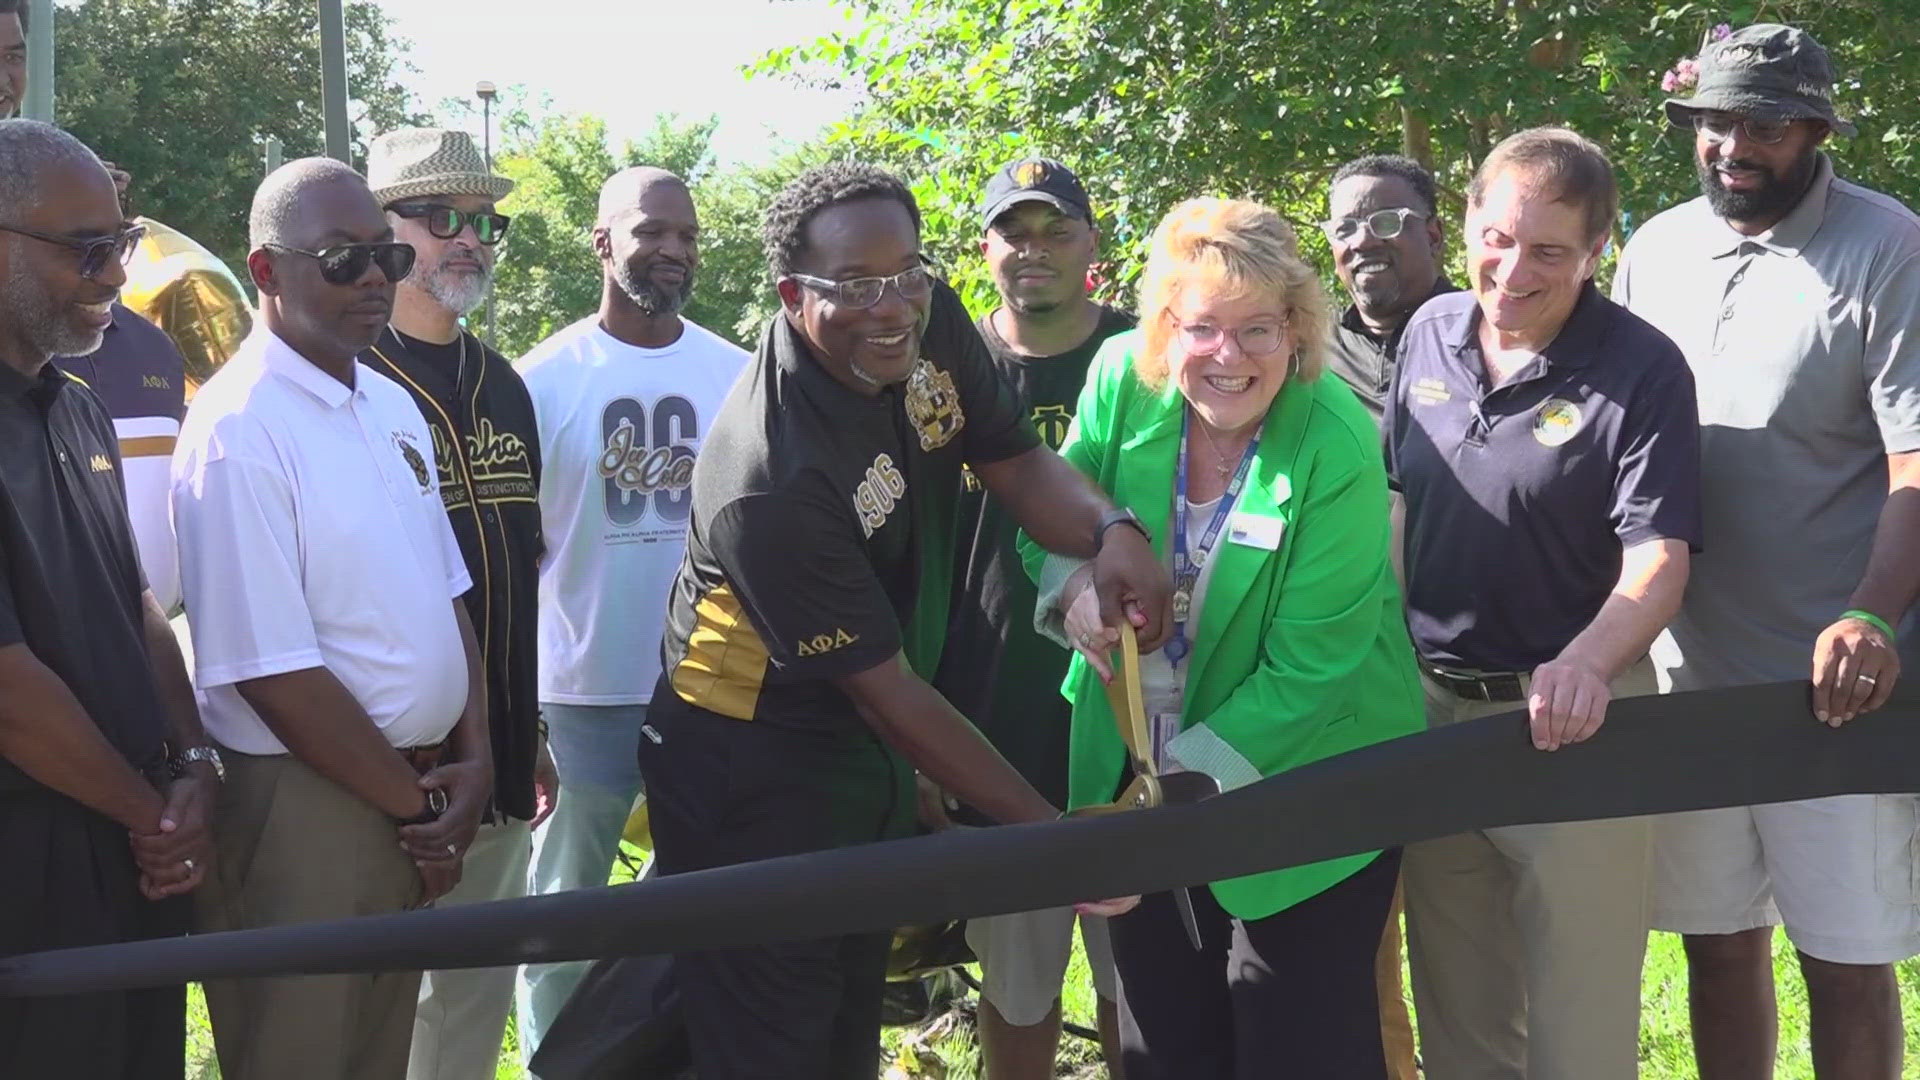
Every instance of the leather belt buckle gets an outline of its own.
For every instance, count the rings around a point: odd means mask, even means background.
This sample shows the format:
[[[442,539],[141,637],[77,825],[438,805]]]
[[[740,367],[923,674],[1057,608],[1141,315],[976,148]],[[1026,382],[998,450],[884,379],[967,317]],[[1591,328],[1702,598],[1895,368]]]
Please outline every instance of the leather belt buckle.
[[[399,752],[416,772],[423,775],[442,764],[445,758],[446,742],[441,742],[424,746],[397,748]]]
[[[1523,701],[1526,696],[1522,675],[1514,673],[1471,674],[1428,665],[1427,673],[1457,696],[1469,700],[1491,703],[1516,702]]]

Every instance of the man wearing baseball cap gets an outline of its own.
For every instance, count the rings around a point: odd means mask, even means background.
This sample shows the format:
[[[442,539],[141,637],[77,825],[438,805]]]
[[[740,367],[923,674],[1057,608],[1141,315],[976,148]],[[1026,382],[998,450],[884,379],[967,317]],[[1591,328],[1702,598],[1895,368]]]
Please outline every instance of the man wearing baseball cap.
[[[1105,339],[1133,327],[1134,317],[1089,298],[1089,271],[1099,244],[1088,195],[1075,175],[1057,160],[1029,158],[1009,163],[990,180],[982,197],[982,249],[1001,302],[975,323],[998,369],[1015,390],[1044,442],[1056,450],[1065,438],[1091,360]],[[1069,706],[1058,692],[1070,654],[1032,629],[1036,590],[1018,560],[1015,522],[969,471],[963,478],[959,512],[960,530],[950,627],[935,685],[1050,802],[1065,805]],[[1052,1077],[1061,1027],[1060,998],[1076,917],[1071,907],[974,920],[968,926],[968,942],[982,964],[983,984],[980,1031],[985,1080],[1042,1080]],[[1079,923],[1097,993],[1099,1030],[1114,1076],[1119,1075],[1115,977],[1104,917],[1082,916]],[[993,824],[973,807],[960,807],[954,816],[968,825]]]
[[[508,362],[460,324],[488,295],[497,248],[510,222],[494,205],[514,188],[511,180],[493,175],[467,132],[407,127],[381,135],[368,148],[368,184],[399,241],[416,249],[416,271],[397,284],[391,321],[359,361],[409,391],[428,424],[440,497],[474,587],[463,597],[482,655],[494,776],[485,820],[466,853],[460,883],[436,903],[440,907],[526,895],[531,847],[530,828],[553,808],[557,784],[541,735],[535,683],[538,569],[544,550],[537,492],[542,462],[533,406],[526,387]],[[409,1060],[410,1080],[460,1080],[493,1075],[514,990],[514,968],[429,971],[422,976]]]
[[[1920,280],[1920,219],[1895,199],[1841,179],[1821,147],[1830,134],[1854,135],[1829,100],[1834,77],[1825,49],[1799,28],[1765,23],[1735,32],[1703,49],[1695,94],[1664,103],[1671,124],[1692,130],[1702,196],[1649,220],[1624,249],[1615,280],[1615,297],[1680,344],[1696,377],[1700,415],[1706,545],[1696,559],[1680,613],[1653,650],[1666,682],[1677,691],[1812,677],[1812,712],[1835,728],[1885,703],[1902,670],[1895,643],[1920,584]],[[1892,1078],[1902,1072],[1902,1017],[1893,964],[1920,952],[1919,797],[1847,797],[1674,815],[1660,822],[1655,847],[1654,925],[1686,935],[1696,1056],[1701,1078],[1769,1076],[1778,1040],[1770,959],[1773,925],[1784,923],[1807,981],[1814,1065],[1820,1078]]]

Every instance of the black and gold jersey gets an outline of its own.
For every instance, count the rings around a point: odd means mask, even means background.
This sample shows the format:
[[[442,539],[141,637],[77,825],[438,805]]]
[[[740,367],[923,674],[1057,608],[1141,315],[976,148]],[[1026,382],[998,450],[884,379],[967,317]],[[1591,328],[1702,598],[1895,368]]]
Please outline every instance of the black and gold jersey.
[[[1039,445],[1034,430],[951,288],[937,284],[920,362],[907,382],[866,397],[828,375],[783,314],[771,320],[759,348],[709,429],[692,477],[693,513],[684,561],[670,595],[657,706],[671,699],[729,718],[817,730],[864,730],[850,702],[831,680],[875,667],[903,650],[923,675],[933,671],[944,627],[957,497],[963,464],[1004,460]]]

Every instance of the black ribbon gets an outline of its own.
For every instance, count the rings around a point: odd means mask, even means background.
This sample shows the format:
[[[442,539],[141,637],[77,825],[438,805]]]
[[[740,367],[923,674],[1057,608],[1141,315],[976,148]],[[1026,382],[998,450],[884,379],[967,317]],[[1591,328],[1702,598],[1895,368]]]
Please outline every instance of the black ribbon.
[[[1808,684],[1796,682],[1615,701],[1603,729],[1587,743],[1547,754],[1531,747],[1519,713],[1491,716],[1353,751],[1196,804],[1038,825],[948,832],[660,878],[637,884],[393,915],[36,953],[0,960],[0,995],[46,994],[156,986],[220,977],[468,968],[684,951],[815,938],[1050,907],[1093,898],[1148,893],[1501,825],[1598,819],[1854,794],[1920,792],[1920,693],[1898,693],[1887,707],[1835,731],[1811,718]]]

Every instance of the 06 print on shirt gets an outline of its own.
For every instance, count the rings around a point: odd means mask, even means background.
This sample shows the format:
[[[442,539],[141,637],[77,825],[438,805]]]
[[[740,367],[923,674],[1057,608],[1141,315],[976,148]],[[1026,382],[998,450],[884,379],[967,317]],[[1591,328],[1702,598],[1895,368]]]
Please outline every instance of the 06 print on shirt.
[[[597,472],[603,483],[606,518],[619,532],[607,535],[608,542],[650,542],[663,526],[682,531],[691,513],[691,480],[700,425],[697,408],[681,395],[669,394],[656,399],[651,410],[633,397],[617,397],[601,410],[606,448],[597,461]]]

